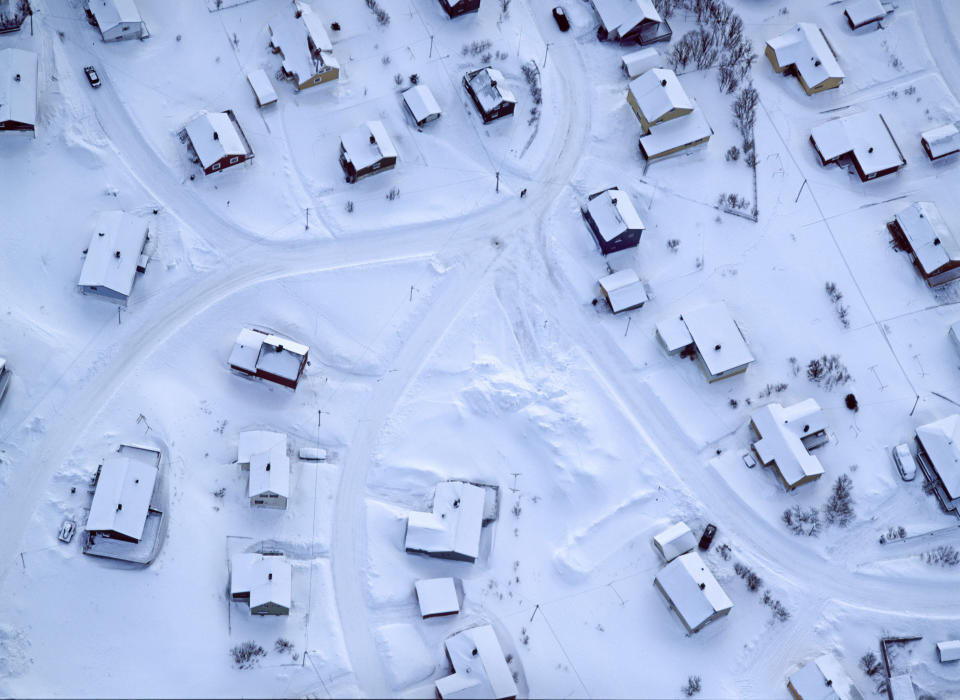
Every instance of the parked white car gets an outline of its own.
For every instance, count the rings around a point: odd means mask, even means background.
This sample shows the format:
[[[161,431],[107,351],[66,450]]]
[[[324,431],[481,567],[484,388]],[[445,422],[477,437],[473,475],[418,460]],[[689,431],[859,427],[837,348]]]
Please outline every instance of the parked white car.
[[[8,385],[10,377],[10,373],[6,366],[6,359],[0,356],[0,400],[2,400]]]
[[[905,481],[910,481],[914,479],[916,475],[917,467],[916,461],[911,453],[908,445],[903,443],[896,446],[892,451],[893,458],[901,477]]]

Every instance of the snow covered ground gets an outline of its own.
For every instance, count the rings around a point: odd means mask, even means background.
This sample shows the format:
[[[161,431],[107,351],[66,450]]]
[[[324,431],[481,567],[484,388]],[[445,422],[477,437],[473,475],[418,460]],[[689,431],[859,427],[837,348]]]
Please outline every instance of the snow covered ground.
[[[880,31],[849,31],[839,3],[822,0],[730,0],[760,56],[751,73],[760,98],[756,128],[757,171],[723,156],[740,139],[713,69],[680,71],[680,78],[715,131],[706,147],[646,166],[636,147],[640,127],[627,102],[621,47],[599,42],[589,3],[566,0],[571,32],[559,33],[546,0],[483,1],[480,13],[450,21],[435,0],[377,0],[391,20],[382,26],[363,2],[312,1],[331,31],[341,80],[299,92],[275,76],[281,59],[269,51],[269,21],[292,7],[288,0],[177,2],[137,0],[151,38],[105,45],[84,18],[81,0],[33,0],[34,20],[0,42],[41,55],[38,136],[0,132],[0,350],[13,374],[0,413],[0,692],[12,696],[434,697],[433,681],[450,673],[442,642],[456,631],[480,622],[493,624],[523,697],[675,697],[697,675],[705,698],[787,698],[786,675],[821,653],[833,653],[868,698],[879,689],[857,662],[884,637],[923,636],[898,651],[895,662],[929,698],[960,697],[960,665],[938,663],[935,642],[960,638],[960,568],[930,565],[924,556],[938,545],[960,547],[958,524],[917,481],[900,480],[889,448],[912,440],[917,426],[958,411],[960,359],[946,332],[960,317],[958,283],[931,290],[891,242],[885,223],[914,199],[933,200],[955,233],[960,232],[958,156],[931,163],[921,149],[919,132],[960,117],[960,56],[951,27],[960,27],[960,10],[949,0],[901,0]],[[167,446],[167,533],[156,562],[137,570],[82,555],[79,544],[56,541],[65,517],[84,525],[95,468],[119,443],[154,439]],[[498,485],[501,507],[475,564],[407,555],[402,548],[406,515],[429,508],[435,483],[449,478]],[[769,401],[790,404],[813,396],[828,415],[830,443],[817,451],[825,477],[787,494],[770,470],[745,468],[751,411]],[[691,636],[652,585],[662,563],[650,539],[678,519],[698,533],[713,522],[719,533],[705,559],[735,605],[731,613]],[[150,262],[124,309],[76,291],[94,216],[104,209],[125,209],[151,223]],[[713,300],[725,300],[757,360],[745,374],[708,385],[697,364],[664,354],[653,333],[659,320]],[[908,162],[902,172],[866,183],[837,166],[822,167],[808,139],[811,127],[852,110],[881,111]],[[325,462],[292,460],[291,497],[286,511],[251,510],[235,453],[238,433],[251,427],[287,432],[291,448],[325,446]],[[796,79],[776,74],[762,54],[764,42],[800,21],[817,22],[828,35],[847,77],[839,89],[807,97]],[[296,391],[238,377],[226,365],[236,333],[254,324],[310,345],[310,362]],[[281,549],[294,567],[290,617],[258,618],[229,598],[229,553]],[[257,157],[206,178],[176,135],[200,111],[233,109]],[[630,194],[646,226],[639,247],[602,257],[578,210],[589,194],[616,184]],[[371,118],[383,121],[400,154],[396,169],[347,185],[337,161],[339,134]],[[519,102],[514,115],[484,126],[460,83],[463,73],[489,63],[501,70]],[[786,509],[822,507],[840,474],[852,478],[855,518],[847,527],[825,525],[817,537],[793,536],[781,520]],[[458,616],[420,620],[413,582],[438,575],[463,579],[465,603]],[[596,279],[627,266],[636,269],[651,296],[644,308],[614,317],[602,301]],[[416,73],[444,109],[441,118],[418,131],[398,96]],[[832,391],[806,380],[807,362],[837,354],[852,378]],[[260,111],[245,76],[264,67],[280,97]],[[250,669],[237,668],[229,650],[250,640],[267,652]],[[717,208],[722,192],[749,200],[745,213]],[[696,24],[681,11],[671,19],[675,40]],[[846,326],[824,288],[829,282],[842,292]],[[91,90],[81,68],[92,63],[103,87]],[[737,572],[737,564],[763,579],[754,592]],[[881,545],[880,536],[902,526],[908,537]],[[536,105],[525,72],[539,82],[543,102]],[[859,399],[856,414],[843,405],[849,391]]]

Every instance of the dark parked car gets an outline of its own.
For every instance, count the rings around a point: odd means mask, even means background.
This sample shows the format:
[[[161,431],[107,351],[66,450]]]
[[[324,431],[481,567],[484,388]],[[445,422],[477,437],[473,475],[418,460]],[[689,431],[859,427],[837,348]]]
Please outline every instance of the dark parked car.
[[[84,72],[90,84],[94,88],[98,88],[101,84],[100,79],[94,67],[92,66],[84,66]]]
[[[556,6],[552,11],[553,16],[560,30],[564,32],[569,31],[570,25],[564,10],[561,6]]]
[[[705,551],[709,549],[715,536],[717,530],[716,526],[712,524],[708,524],[705,528],[698,545],[700,549]]]

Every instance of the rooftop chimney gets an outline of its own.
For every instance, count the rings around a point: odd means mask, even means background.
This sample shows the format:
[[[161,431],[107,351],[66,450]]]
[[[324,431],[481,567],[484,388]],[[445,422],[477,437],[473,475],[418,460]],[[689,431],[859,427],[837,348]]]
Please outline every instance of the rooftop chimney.
[[[268,573],[268,580],[272,580],[272,573]]]
[[[271,467],[270,463],[267,463],[265,469],[266,471],[270,471]]]
[[[667,85],[667,81],[668,80],[664,79],[662,80],[661,81],[661,86],[665,87]]]
[[[120,258],[121,256],[121,252],[118,250],[115,251],[115,256],[116,258]]]
[[[938,237],[933,240],[933,244],[936,245],[940,245],[941,243],[941,239]]]
[[[276,352],[282,352],[284,348],[282,344],[279,344],[275,346]]]
[[[118,512],[122,511],[122,503],[119,503],[117,506],[116,511]]]
[[[21,80],[21,76],[18,72],[15,76],[15,80],[16,82],[20,82]]]
[[[100,233],[99,231],[98,236],[101,237],[105,236],[105,233],[101,232]]]
[[[705,590],[705,583],[701,582],[699,585],[700,590]]]
[[[716,344],[715,347],[715,351],[719,351],[721,348],[721,344]]]
[[[821,65],[821,61],[820,60],[816,60],[814,64],[815,66],[819,67]]]
[[[219,136],[217,131],[214,131],[213,134],[213,139],[215,140],[219,140]]]
[[[376,142],[376,137],[371,133],[369,140],[371,144],[375,144]]]
[[[873,153],[874,149],[873,147],[869,147],[868,149],[868,153]]]

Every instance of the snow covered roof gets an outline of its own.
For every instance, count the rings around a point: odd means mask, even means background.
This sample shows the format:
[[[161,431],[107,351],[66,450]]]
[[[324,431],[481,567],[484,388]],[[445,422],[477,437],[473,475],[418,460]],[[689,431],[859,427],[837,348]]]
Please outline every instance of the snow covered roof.
[[[294,2],[295,11],[286,10],[275,16],[268,25],[271,35],[271,44],[279,50],[284,58],[282,64],[285,71],[296,76],[298,82],[302,83],[321,71],[324,66],[339,68],[339,64],[332,53],[333,46],[322,21],[308,4],[301,2]]]
[[[236,122],[225,112],[206,112],[195,118],[186,125],[186,131],[192,145],[203,167],[207,168],[227,156],[245,156],[247,152],[243,137]]]
[[[367,121],[342,134],[341,141],[345,159],[353,164],[357,171],[367,168],[384,158],[397,157],[397,152],[382,122],[378,121]]]
[[[922,426],[917,429],[917,436],[951,500],[960,498],[960,415],[955,414]]]
[[[0,49],[0,122],[17,122],[36,127],[37,122],[38,80],[38,57],[36,53],[15,48]]]
[[[249,430],[240,432],[238,439],[238,456],[237,463],[241,465],[249,464],[253,455],[270,451],[279,446],[286,450],[287,437],[285,433],[262,430]]]
[[[622,190],[618,188],[610,188],[590,196],[586,204],[586,208],[604,241],[611,241],[628,230],[643,230],[644,226],[629,196]]]
[[[724,303],[718,302],[683,312],[683,319],[692,338],[710,374],[716,375],[755,361],[741,332]]]
[[[239,334],[229,359],[229,364],[252,374],[263,372],[293,381],[298,379],[303,361],[309,350],[308,346],[274,335],[251,329],[243,328]]]
[[[439,115],[441,111],[440,107],[434,96],[428,87],[422,84],[418,84],[403,92],[403,98],[414,119],[418,123],[434,115]]]
[[[112,455],[103,461],[86,525],[86,531],[111,531],[139,541],[142,536],[158,473],[158,467],[121,455]]]
[[[137,24],[143,22],[142,17],[136,5],[134,0],[89,0],[89,10],[94,16],[101,32],[106,32],[119,24]]]
[[[644,22],[663,22],[662,18],[654,6],[652,0],[590,0],[603,26],[609,34],[617,38],[624,36]]]
[[[704,115],[696,108],[696,104],[693,100],[693,111],[679,118],[669,120],[651,127],[650,132],[640,137],[639,141],[647,158],[653,158],[711,137],[713,131]]]
[[[806,664],[788,678],[789,683],[793,688],[795,695],[805,700],[863,700],[863,696],[837,660],[831,654],[825,654]]]
[[[960,247],[947,226],[934,202],[915,202],[894,216],[925,275],[929,276],[950,263],[960,263]]]
[[[258,103],[262,107],[277,101],[278,97],[266,73],[263,69],[257,69],[247,74],[247,79],[255,93]]]
[[[648,298],[645,289],[634,269],[624,269],[599,279],[599,284],[607,297],[614,313],[634,308],[646,302]]]
[[[654,536],[654,544],[667,563],[692,550],[696,545],[696,540],[690,528],[683,522],[678,522]]]
[[[793,64],[808,88],[813,88],[832,78],[843,78],[845,75],[819,27],[811,23],[801,22],[786,32],[775,37],[767,42],[775,54],[777,63],[782,68]]]
[[[888,683],[888,692],[890,700],[916,700],[917,698],[910,674],[900,674],[895,676],[890,677]]]
[[[623,55],[621,62],[622,66],[629,78],[635,78],[650,69],[656,67],[656,64],[660,62],[660,56],[656,48],[648,47]]]
[[[937,643],[938,652],[941,663],[946,662],[960,660],[960,640],[947,640]]]
[[[694,630],[718,612],[726,611],[732,608],[732,603],[700,556],[698,552],[689,552],[678,557],[666,565],[657,575],[655,579],[689,629]]]
[[[854,114],[837,118],[812,128],[811,137],[823,159],[829,162],[847,154],[852,154],[859,164],[862,171],[867,175],[891,168],[902,166],[906,162],[881,115],[876,112],[859,112]]]
[[[436,484],[432,512],[411,512],[408,516],[405,544],[405,550],[475,560],[479,554],[480,537],[484,512],[485,493],[483,488],[460,481],[446,481]]]
[[[678,316],[667,318],[657,323],[656,328],[657,333],[665,347],[668,353],[672,354],[684,348],[693,343],[693,339],[682,316]]]
[[[290,465],[285,443],[281,445],[276,445],[269,450],[250,455],[249,468],[248,497],[252,498],[258,496],[266,494],[273,494],[287,498],[290,492]]]
[[[647,122],[653,122],[659,119],[672,110],[692,110],[694,105],[672,69],[652,68],[631,81],[628,88],[629,92],[633,97]]]
[[[460,611],[460,601],[455,578],[450,577],[442,578],[423,579],[415,582],[415,589],[422,617],[427,617],[457,613]]]
[[[283,555],[265,555],[257,553],[238,553],[231,558],[231,596],[249,594],[249,603],[251,609],[270,603],[281,606],[289,610],[291,606],[291,590],[292,568]]]
[[[955,123],[949,123],[929,130],[921,133],[921,137],[929,149],[931,157],[936,158],[960,150],[960,131]]]
[[[454,671],[452,675],[436,680],[436,689],[442,700],[472,699],[491,699],[496,700],[515,697],[518,691],[500,644],[492,625],[482,625],[461,631],[445,640],[445,648]]]
[[[128,297],[132,290],[140,258],[147,240],[148,226],[138,218],[121,211],[107,211],[98,213],[78,283],[82,287],[101,287]]]
[[[495,110],[503,103],[507,102],[516,103],[516,99],[512,91],[508,88],[503,74],[497,69],[490,67],[485,67],[467,74],[467,80],[471,89],[484,112],[490,112]]]
[[[809,454],[801,439],[827,429],[825,414],[814,399],[810,398],[786,408],[778,403],[768,404],[751,414],[751,420],[761,438],[752,445],[765,466],[774,462],[783,479],[791,488],[803,480],[822,475],[824,471],[819,459]]]
[[[849,18],[854,27],[859,27],[871,22],[877,21],[883,19],[886,14],[886,10],[879,0],[854,0],[846,5],[845,12]]]

